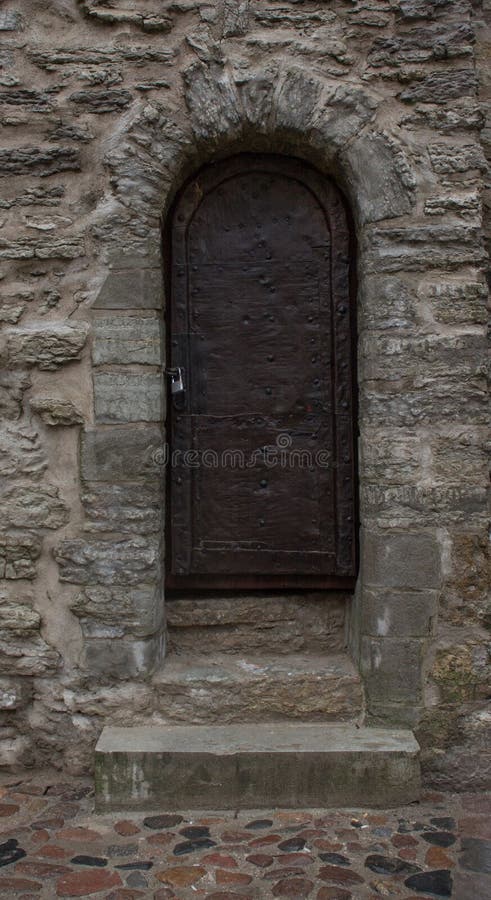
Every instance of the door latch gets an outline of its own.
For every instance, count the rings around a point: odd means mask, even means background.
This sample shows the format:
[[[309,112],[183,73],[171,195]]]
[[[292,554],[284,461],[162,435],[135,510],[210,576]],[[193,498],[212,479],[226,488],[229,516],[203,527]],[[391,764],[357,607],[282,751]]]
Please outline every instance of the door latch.
[[[184,384],[184,379],[183,375],[184,371],[183,367],[166,368],[166,374],[170,379],[171,395],[174,396],[183,393],[185,389]]]

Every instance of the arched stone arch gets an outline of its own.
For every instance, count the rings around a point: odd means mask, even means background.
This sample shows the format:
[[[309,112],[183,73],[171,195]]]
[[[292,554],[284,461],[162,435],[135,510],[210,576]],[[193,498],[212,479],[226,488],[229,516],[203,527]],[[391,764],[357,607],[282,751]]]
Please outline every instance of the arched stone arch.
[[[162,487],[157,476],[164,413],[162,395],[163,342],[158,341],[159,312],[164,302],[161,272],[161,223],[184,181],[205,163],[243,150],[282,153],[301,157],[337,180],[351,204],[357,229],[360,297],[369,314],[374,297],[394,289],[383,285],[395,253],[401,254],[395,271],[419,266],[410,231],[416,206],[416,173],[400,135],[386,130],[380,117],[381,98],[373,91],[346,82],[342,84],[295,66],[234,73],[228,65],[206,65],[198,61],[185,70],[181,114],[173,116],[161,102],[149,102],[107,142],[106,162],[110,175],[110,194],[104,198],[92,233],[105,277],[94,302],[94,362],[107,368],[94,371],[95,426],[83,435],[81,462],[85,484],[112,481],[122,493],[128,482],[128,464],[142,482],[147,500],[154,509],[161,505]],[[420,624],[424,634],[440,578],[439,555],[434,535],[423,530],[407,535],[370,535],[362,541],[361,568],[351,624],[353,654],[360,660],[372,713],[396,721],[411,721],[422,700],[420,641],[394,644],[394,633],[388,628],[391,647],[372,626],[381,595],[416,593],[424,606]],[[124,677],[145,676],[156,666],[163,649],[161,537],[156,529],[124,540],[115,538],[106,550],[117,562],[107,577],[103,559],[95,563],[93,576],[128,620],[124,641],[118,643],[116,666]],[[91,635],[87,635],[88,663],[115,673],[115,659],[97,650],[91,657]],[[392,654],[410,654],[412,684],[400,686],[400,670]],[[142,360],[137,347],[139,333],[154,334],[153,355]],[[363,386],[367,377],[362,356],[359,374],[362,422],[365,415]],[[366,277],[377,274],[377,288],[367,288]],[[400,219],[400,230],[388,227],[386,221]],[[119,571],[125,572],[122,589],[117,589]],[[380,264],[383,247],[389,259]]]

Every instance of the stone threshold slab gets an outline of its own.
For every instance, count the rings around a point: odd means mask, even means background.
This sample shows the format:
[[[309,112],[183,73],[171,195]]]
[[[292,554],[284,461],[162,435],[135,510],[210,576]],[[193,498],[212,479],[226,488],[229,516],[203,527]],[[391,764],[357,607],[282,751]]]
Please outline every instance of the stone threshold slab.
[[[299,722],[247,725],[105,727],[97,743],[95,760],[96,806],[98,811],[142,809],[242,809],[347,806],[391,807],[412,802],[419,798],[420,788],[419,746],[411,731]]]

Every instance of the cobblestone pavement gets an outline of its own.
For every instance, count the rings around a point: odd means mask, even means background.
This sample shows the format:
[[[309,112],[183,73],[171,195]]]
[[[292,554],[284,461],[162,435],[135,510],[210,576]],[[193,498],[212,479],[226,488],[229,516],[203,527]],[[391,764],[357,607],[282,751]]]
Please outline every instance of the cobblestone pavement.
[[[420,803],[395,810],[318,810],[180,814],[161,812],[99,816],[94,813],[92,783],[87,779],[68,779],[55,772],[4,778],[0,788],[0,897],[28,900],[62,897],[102,897],[111,900],[204,898],[208,900],[242,900],[246,898],[312,898],[316,900],[345,900],[382,897],[417,898],[451,897],[460,900],[489,900],[491,896],[491,795],[456,795],[427,792]]]

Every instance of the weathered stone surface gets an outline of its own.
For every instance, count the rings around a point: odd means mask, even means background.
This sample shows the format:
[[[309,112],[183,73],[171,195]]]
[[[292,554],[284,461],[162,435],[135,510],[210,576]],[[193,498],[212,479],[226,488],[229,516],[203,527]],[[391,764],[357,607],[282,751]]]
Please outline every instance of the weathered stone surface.
[[[18,12],[12,11],[0,12],[0,31],[5,32],[12,32],[22,30],[23,20],[21,14]]]
[[[71,606],[72,611],[78,618],[90,620],[103,626],[118,626],[123,634],[128,633],[144,637],[154,633],[161,624],[163,609],[161,589],[146,585],[131,587],[103,587],[96,585],[90,585],[77,594]]]
[[[18,677],[5,676],[0,678],[0,710],[11,710],[24,708],[30,701],[32,694],[32,683],[30,679]]]
[[[36,481],[47,468],[47,460],[45,452],[41,445],[37,431],[32,427],[23,422],[17,423],[6,423],[0,427],[0,475],[14,478],[31,476]]]
[[[305,130],[312,127],[315,111],[321,90],[321,83],[315,77],[301,70],[291,70],[287,73],[279,91],[276,108],[276,121],[280,128]]]
[[[301,719],[312,721],[338,720],[347,721],[358,716],[361,699],[361,686],[358,674],[350,660],[343,654],[302,654],[275,656],[251,656],[250,651],[246,658],[219,653],[214,656],[170,656],[163,667],[154,677],[153,685],[158,697],[159,709],[169,722],[188,723],[261,722]]]
[[[409,34],[393,38],[377,38],[372,44],[368,58],[369,63],[374,67],[389,66],[399,67],[409,63],[418,64],[422,62],[437,59],[472,55],[475,36],[473,29],[467,24],[451,24],[447,25],[438,23],[419,27],[414,26]]]
[[[0,259],[9,260],[21,260],[76,259],[85,255],[85,248],[83,239],[76,237],[63,239],[42,240],[36,237],[17,241],[8,241],[0,238]]]
[[[395,590],[389,591],[373,590],[365,589],[362,609],[361,628],[366,636],[399,638],[416,637],[430,637],[434,625],[438,609],[438,593],[434,590],[408,592]]]
[[[421,702],[422,694],[422,667],[424,646],[420,640],[396,638],[375,638],[366,636],[362,638],[361,655],[360,664],[368,700],[388,700],[392,702]]]
[[[200,63],[195,63],[185,71],[184,78],[186,89],[186,100],[191,113],[194,131],[198,139],[212,138],[216,139],[220,134],[236,132],[240,125],[240,119],[237,96],[233,86],[224,71],[219,71],[215,78],[210,70]]]
[[[65,399],[53,397],[32,397],[29,402],[32,410],[39,415],[42,421],[49,426],[70,426],[83,424],[84,420],[83,414],[79,411],[71,401]]]
[[[371,331],[361,340],[360,353],[366,378],[376,380],[399,380],[406,377],[415,377],[421,370],[423,360],[426,374],[435,378],[461,374],[462,378],[484,373],[486,347],[484,334],[463,332],[450,335],[438,335],[411,337],[405,337],[389,335],[376,335]]]
[[[159,319],[127,316],[119,316],[108,318],[95,318],[94,325],[93,360],[95,365],[106,364],[128,364],[133,363],[159,365],[162,357],[161,342],[162,344],[161,325]]]
[[[153,479],[161,471],[163,439],[162,432],[159,426],[147,425],[143,426],[104,427],[87,431],[82,435],[81,452],[82,477],[88,481],[124,482],[142,479]]]
[[[426,215],[434,216],[436,215],[441,216],[448,212],[458,215],[464,218],[473,218],[479,215],[481,208],[480,199],[476,193],[464,195],[437,196],[430,198],[425,202],[424,211]]]
[[[352,181],[352,195],[357,207],[361,223],[373,222],[409,213],[412,207],[415,182],[408,163],[400,146],[383,134],[374,134],[370,136],[364,136],[352,142],[349,147],[342,155],[350,173]]]
[[[169,728],[106,728],[96,748],[96,794],[98,810],[145,807],[150,793],[153,803],[167,809],[180,809],[186,804],[205,809],[215,808],[304,807],[320,802],[325,807],[347,802],[351,805],[382,805],[415,798],[419,794],[418,746],[411,733],[302,723],[258,726],[253,730],[245,726]],[[362,882],[362,877],[342,868],[347,880]],[[366,778],[367,766],[372,777]]]
[[[41,619],[39,614],[29,606],[22,603],[14,603],[2,592],[0,606],[0,673],[7,675],[39,675],[57,668],[59,661],[59,655],[41,637],[39,633]]]
[[[115,485],[98,482],[86,484],[82,494],[82,501],[87,519],[85,526],[87,531],[100,532],[117,532],[137,534],[156,533],[161,527],[162,492],[160,481],[157,477],[152,483]]]
[[[5,512],[0,528],[0,574],[16,589],[7,606],[33,606],[21,600],[20,582],[34,578],[39,609],[47,609],[33,631],[10,637],[13,669],[45,648],[32,649],[40,632],[62,652],[62,675],[49,666],[36,678],[34,708],[5,711],[1,760],[88,768],[93,740],[105,718],[140,722],[162,710],[135,682],[146,677],[163,653],[161,560],[165,542],[158,521],[164,508],[164,389],[155,331],[164,322],[164,273],[171,259],[162,226],[181,187],[203,165],[236,152],[280,152],[309,162],[340,184],[356,222],[361,522],[377,543],[368,568],[363,558],[356,598],[311,597],[298,607],[293,597],[263,596],[263,607],[245,597],[204,603],[189,597],[170,609],[169,643],[184,656],[202,652],[209,666],[217,654],[248,659],[251,649],[286,659],[292,655],[341,653],[345,610],[353,632],[352,646],[358,648],[357,630],[369,643],[370,714],[376,721],[421,722],[428,779],[450,786],[485,786],[485,628],[490,626],[484,526],[485,441],[489,418],[481,329],[486,319],[484,236],[488,241],[490,196],[484,157],[491,149],[487,79],[489,33],[477,6],[467,0],[382,0],[353,3],[291,2],[291,0],[39,0],[0,5],[0,276],[3,367],[0,367],[0,471]],[[392,669],[385,641],[424,642],[424,656],[400,651],[409,668],[436,658],[425,693],[415,690],[400,700],[400,673]],[[66,538],[92,547],[61,567],[105,581],[58,587],[51,546]],[[92,307],[97,330],[92,361],[88,346],[67,349],[65,368],[56,369],[66,351],[50,334],[60,326],[79,324]],[[441,541],[442,575],[423,550],[395,551],[391,542],[430,535]],[[77,460],[77,433],[63,426],[94,422],[90,366],[96,361],[97,416],[103,421],[83,435]],[[13,331],[23,336],[15,370],[5,351]],[[142,560],[146,535],[160,544],[152,563]],[[319,690],[314,678],[299,691],[301,703]],[[430,625],[436,592],[440,591],[437,632]],[[117,679],[131,679],[118,695]]]
[[[72,171],[80,171],[80,163],[77,151],[70,147],[42,148],[35,148],[23,147],[14,149],[0,149],[0,177],[13,175],[28,174],[43,176],[50,176],[59,172]]]
[[[412,113],[403,117],[400,124],[411,127],[428,127],[438,132],[447,133],[463,130],[475,131],[482,129],[484,122],[484,115],[477,102],[473,101],[468,97],[464,100],[455,100],[449,108],[426,103],[415,107]]]
[[[14,483],[0,488],[0,499],[3,511],[2,522],[2,528],[41,528],[56,529],[67,523],[69,515],[68,507],[60,497],[58,487],[50,485],[33,485],[26,481]]]
[[[368,531],[362,537],[362,557],[364,568],[364,578],[367,585],[380,585],[388,588],[395,587],[424,590],[440,587],[441,581],[441,571],[440,552],[435,536],[430,532],[420,534],[416,533],[387,534]]]
[[[94,308],[101,309],[160,309],[162,305],[162,274],[160,269],[144,268],[135,267],[120,271],[113,271],[108,275],[101,288],[94,303]]]
[[[0,533],[0,577],[8,579],[33,579],[36,574],[36,564],[41,552],[41,538],[35,533],[25,532],[5,534]]]
[[[345,612],[349,597],[341,595],[307,595],[301,596],[239,597],[221,598],[217,602],[190,597],[168,600],[166,604],[166,614],[170,647],[177,652],[194,652],[198,649],[205,654],[214,654],[218,652],[246,653],[253,645],[257,651],[276,653],[338,651],[344,648],[344,628]]]
[[[60,567],[60,580],[78,584],[128,584],[155,583],[159,575],[159,565],[158,542],[150,539],[137,538],[133,539],[95,541],[85,540],[62,541],[55,553],[55,557]]]
[[[434,282],[428,281],[422,282],[418,291],[419,296],[424,300],[428,300],[435,319],[446,324],[484,324],[487,319],[487,299],[488,293],[487,286],[481,282],[469,282],[464,280],[446,281],[439,280]]]
[[[146,0],[144,4],[130,5],[126,4],[121,8],[115,7],[112,0],[81,0],[80,4],[84,14],[98,22],[110,25],[115,24],[128,24],[138,26],[145,32],[168,32],[172,26],[172,19],[166,15],[156,14],[161,12],[161,4]]]
[[[399,96],[402,101],[409,102],[423,102],[444,104],[451,100],[466,96],[475,96],[477,84],[475,72],[471,69],[454,70],[450,73],[445,71],[441,72],[433,72],[402,91]]]
[[[461,145],[450,144],[441,142],[436,142],[427,147],[433,168],[439,175],[451,175],[455,173],[467,173],[475,170],[479,173],[487,170],[487,164],[481,148],[478,144],[474,143]]]
[[[30,367],[34,366],[42,370],[54,370],[67,363],[80,358],[87,339],[89,327],[86,323],[80,322],[71,324],[63,322],[54,322],[49,324],[41,323],[36,323],[16,329],[10,329],[7,336],[7,343],[9,359],[12,366],[25,367]]]
[[[164,410],[164,388],[162,374],[94,374],[94,393],[96,420],[101,423],[152,422],[162,421]]]
[[[94,90],[78,91],[70,95],[69,100],[87,112],[99,114],[116,112],[127,107],[132,102],[132,96],[130,92],[126,90],[106,90],[102,91]]]
[[[247,31],[249,23],[249,0],[224,0],[223,5],[223,37],[233,37],[245,34]]]
[[[90,675],[111,681],[117,680],[126,680],[151,675],[163,656],[164,646],[163,634],[158,633],[145,637],[134,636],[130,639],[114,639],[109,633],[96,639],[87,634],[85,640],[85,666]]]

